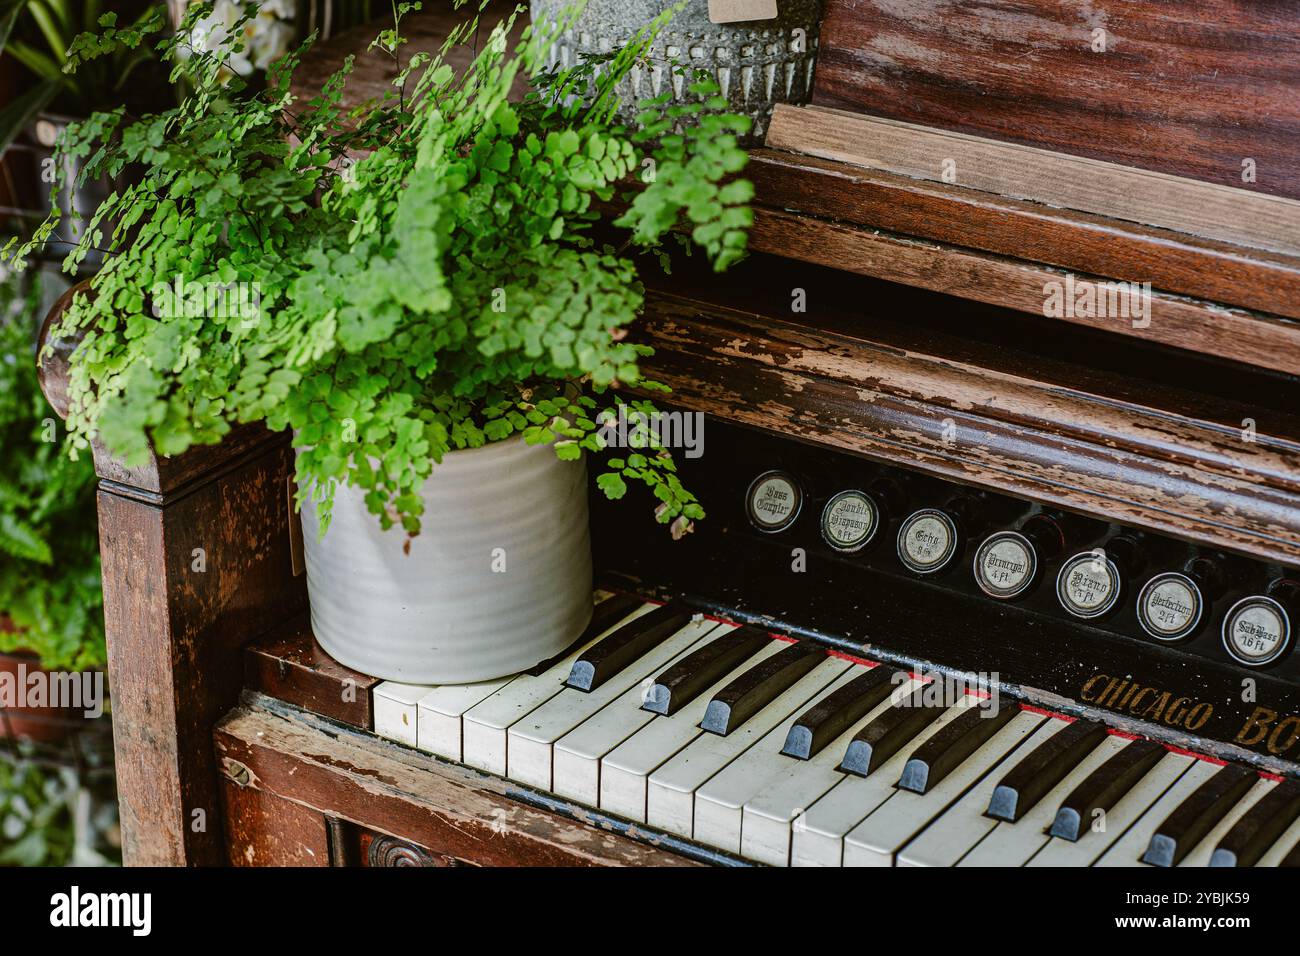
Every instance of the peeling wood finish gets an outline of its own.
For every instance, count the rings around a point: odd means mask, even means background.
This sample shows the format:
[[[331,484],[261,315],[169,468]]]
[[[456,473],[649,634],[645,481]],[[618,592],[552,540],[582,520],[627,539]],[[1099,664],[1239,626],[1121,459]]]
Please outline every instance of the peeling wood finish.
[[[314,867],[331,865],[330,845],[326,821],[321,814],[254,787],[241,785],[223,775],[222,790],[225,830],[229,865],[237,867],[281,866],[286,867]]]
[[[215,769],[209,743],[214,722],[236,701],[244,678],[239,649],[246,640],[306,606],[303,579],[292,577],[283,487],[293,463],[286,435],[261,455],[165,504],[149,504],[102,486],[98,497],[110,684],[114,690],[114,734],[125,861],[132,865],[212,864],[224,861]],[[223,445],[205,451],[205,458],[219,463]],[[204,831],[193,828],[196,811],[207,821]]]
[[[379,680],[352,670],[335,661],[318,646],[311,631],[309,616],[304,614],[287,622],[270,633],[250,643],[244,650],[246,687],[339,721],[367,730],[374,726],[370,691]]]
[[[1300,259],[1099,216],[991,194],[958,185],[931,182],[793,152],[753,149],[744,175],[755,183],[757,201],[765,206],[1015,258],[1021,258],[1080,273],[1133,282],[1149,282],[1157,290],[1300,319]],[[1206,320],[1220,347],[1234,352],[1245,335],[1245,356],[1267,356],[1272,348],[1295,353],[1297,328],[1270,315],[1246,315],[1235,329],[1211,314]],[[1172,328],[1161,328],[1162,342],[1186,348],[1204,347],[1204,339],[1174,338]],[[816,233],[822,225],[809,221],[806,227]]]
[[[901,349],[887,341],[854,337],[661,293],[653,297],[639,336],[656,349],[647,373],[674,388],[673,402],[736,421],[962,481],[1270,560],[1300,565],[1300,437],[1294,419],[1275,422],[1280,431],[1257,434],[1255,443],[1242,442],[1240,429],[1224,422],[1191,417],[1177,406],[1145,405],[1042,381],[1027,374]],[[943,438],[946,424],[954,440]]]
[[[1030,261],[988,254],[757,206],[750,238],[750,248],[841,270],[1043,316],[1046,282],[1066,282],[1067,272]],[[1300,373],[1300,324],[1184,297],[1152,291],[1148,323],[1137,327],[1130,319],[1075,315],[1043,320],[1047,323],[1062,321],[1205,354],[1224,356],[1253,366],[1295,374]],[[1092,281],[1094,276],[1077,276]]]
[[[251,697],[222,721],[214,736],[219,760],[236,760],[251,770],[250,786],[307,807],[322,815],[342,819],[419,845],[432,853],[485,865],[594,865],[691,866],[693,862],[673,853],[551,813],[533,809],[508,797],[509,782],[445,763],[288,708],[266,709]]]
[[[931,181],[949,181],[989,193],[1112,217],[1221,241],[1291,255],[1300,254],[1300,205],[1295,200],[1082,157],[845,111],[783,104],[776,108],[766,141],[767,145]]]
[[[1300,11],[1291,3],[1243,3],[1238,0],[1131,0],[1118,4],[1024,0],[971,4],[945,0],[827,0],[820,37],[813,103],[1038,147],[1281,196],[1300,197]],[[1257,182],[1242,183],[1242,162],[1254,160]],[[1101,30],[1106,52],[1093,51]]]

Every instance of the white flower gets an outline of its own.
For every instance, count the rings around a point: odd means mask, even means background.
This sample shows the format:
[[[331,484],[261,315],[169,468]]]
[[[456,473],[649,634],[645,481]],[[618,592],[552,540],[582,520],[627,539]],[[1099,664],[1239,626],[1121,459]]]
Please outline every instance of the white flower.
[[[269,14],[285,21],[292,21],[295,16],[295,5],[292,0],[263,0],[259,10],[259,14]]]
[[[294,29],[290,24],[259,14],[249,25],[252,31],[246,30],[246,40],[256,69],[264,70],[286,53],[289,49],[294,37]]]
[[[288,50],[294,36],[293,20],[294,13],[292,0],[264,0],[257,8],[257,14],[243,25],[239,36],[243,49],[228,55],[226,66],[229,71],[242,76],[267,68]],[[235,26],[245,14],[246,4],[240,0],[216,0],[211,14],[195,23],[191,33],[191,45],[197,51],[214,51],[233,43]]]

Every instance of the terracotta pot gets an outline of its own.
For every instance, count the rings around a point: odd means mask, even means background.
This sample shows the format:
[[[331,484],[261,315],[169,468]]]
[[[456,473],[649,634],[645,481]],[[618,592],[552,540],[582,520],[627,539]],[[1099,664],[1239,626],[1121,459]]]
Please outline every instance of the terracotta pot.
[[[365,506],[364,490],[341,485],[336,492],[329,531],[321,540],[315,508],[305,503],[302,514],[307,578],[313,631],[321,646],[339,662],[369,675],[414,684],[466,683],[498,678],[530,667],[568,647],[584,630],[592,613],[592,576],[585,461],[560,462],[551,446],[531,446],[516,438],[478,448],[451,452],[435,467],[420,493],[425,501],[421,533],[411,541],[398,526],[385,532]]]
[[[42,742],[55,742],[66,737],[76,721],[82,718],[83,712],[75,708],[53,707],[6,707],[8,688],[18,686],[32,673],[50,673],[40,666],[36,655],[22,652],[0,654],[0,738],[14,736],[23,737]]]

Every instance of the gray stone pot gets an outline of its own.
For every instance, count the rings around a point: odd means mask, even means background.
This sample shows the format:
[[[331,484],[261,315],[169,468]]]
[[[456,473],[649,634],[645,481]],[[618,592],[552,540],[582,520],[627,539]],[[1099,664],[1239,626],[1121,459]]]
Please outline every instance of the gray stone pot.
[[[623,101],[619,116],[631,125],[639,111],[636,103],[671,89],[675,101],[686,97],[690,82],[669,68],[672,62],[710,72],[735,112],[750,116],[754,126],[742,141],[745,145],[761,144],[775,103],[805,104],[810,96],[822,9],[822,0],[778,0],[777,19],[716,24],[709,20],[707,0],[690,0],[654,41],[648,66],[635,68],[619,91]],[[577,62],[577,56],[607,53],[625,44],[636,32],[674,4],[672,0],[590,0],[574,26],[560,35],[552,60],[567,68]],[[530,0],[533,23],[554,22],[571,4],[572,0]]]

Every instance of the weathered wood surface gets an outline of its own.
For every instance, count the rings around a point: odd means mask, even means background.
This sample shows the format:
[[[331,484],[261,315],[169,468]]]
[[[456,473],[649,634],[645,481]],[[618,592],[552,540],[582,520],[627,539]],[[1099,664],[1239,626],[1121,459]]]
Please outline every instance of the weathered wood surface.
[[[285,488],[293,464],[287,436],[228,472],[215,467],[199,485],[189,482],[187,494],[153,503],[105,482],[98,495],[109,679],[114,695],[114,734],[125,862],[134,865],[214,864],[224,861],[216,776],[210,746],[213,724],[237,700],[243,681],[240,648],[249,639],[305,607],[303,579],[292,576]]]
[[[1292,256],[1300,254],[1300,201],[1072,155],[839,110],[781,105],[776,108],[765,145],[926,180],[949,182],[990,193],[1042,203],[1055,208],[1073,209]]]
[[[1156,290],[1182,294],[1300,319],[1300,259],[1171,232],[1111,218],[985,193],[961,186],[922,180],[805,155],[771,149],[752,149],[745,175],[755,183],[757,200],[766,206],[844,222],[1132,282],[1150,281]]]
[[[221,788],[229,865],[240,867],[315,867],[331,865],[332,859],[327,821],[320,813],[260,789],[241,785],[224,775]]]
[[[391,16],[380,16],[370,23],[357,26],[315,46],[303,60],[293,78],[292,91],[299,99],[312,99],[349,56],[355,56],[354,68],[347,81],[342,98],[343,106],[351,108],[394,91],[392,82],[400,72],[399,61],[381,50],[368,48],[380,30],[392,28]],[[426,9],[403,17],[402,27],[407,43],[401,48],[400,63],[403,68],[416,53],[438,54],[453,30],[472,19],[480,3],[466,4],[456,11],[450,3],[425,4]],[[480,41],[486,40],[493,28],[520,5],[508,0],[492,0],[480,17],[478,35]],[[459,72],[470,63],[479,46],[471,43],[456,46],[448,51],[445,62]],[[517,41],[529,21],[526,8],[516,20],[510,39]],[[527,89],[526,79],[521,77],[516,81],[515,94],[520,97]]]
[[[690,866],[692,861],[645,843],[521,803],[508,796],[511,783],[443,762],[363,733],[327,723],[305,712],[283,707],[271,709],[252,696],[225,718],[215,732],[216,749],[225,777],[329,816],[392,835],[451,858],[486,865],[593,865]]]
[[[305,607],[305,580],[292,574],[287,487],[293,461],[288,435],[275,435],[258,426],[235,430],[221,445],[199,447],[180,457],[155,456],[142,466],[126,468],[100,448],[94,456],[101,485],[97,494],[109,681],[114,697],[113,728],[125,863],[132,865],[220,864],[226,860],[217,776],[210,744],[214,722],[237,701],[244,677],[239,649],[247,640]],[[66,411],[68,342],[42,370],[42,387],[60,415]],[[46,319],[43,341],[70,300],[66,295]]]
[[[992,347],[936,349],[885,319],[856,322],[819,313],[815,326],[714,302],[702,291],[690,297],[660,291],[652,296],[638,338],[657,349],[646,373],[673,388],[673,402],[745,424],[1051,504],[1268,559],[1300,565],[1300,423],[1294,414],[1258,411],[1257,432],[1243,431],[1242,420],[1253,419],[1250,401],[1226,402],[1143,381],[1098,374]]]
[[[1130,0],[1121,4],[1066,3],[1059,0],[1006,0],[978,5],[926,0],[900,4],[886,0],[827,0],[821,33],[813,103],[1039,147],[1299,199],[1300,195],[1300,7],[1287,3],[1243,3],[1236,0]],[[1242,183],[1244,160],[1254,161],[1256,182]],[[1100,38],[1105,52],[1093,50]]]
[[[342,722],[367,730],[373,728],[372,689],[380,680],[352,670],[332,659],[314,640],[308,615],[300,615],[248,645],[244,650],[246,687]]]
[[[1045,335],[1050,335],[1052,322],[1066,322],[1292,374],[1300,374],[1300,325],[1294,321],[1152,290],[1143,316],[1071,313],[1043,316],[1050,282],[1065,288],[1070,272],[1024,259],[979,252],[943,243],[923,241],[870,228],[818,219],[761,206],[755,208],[749,245],[752,249],[1043,317]],[[1105,283],[1106,278],[1075,273],[1074,281]]]

